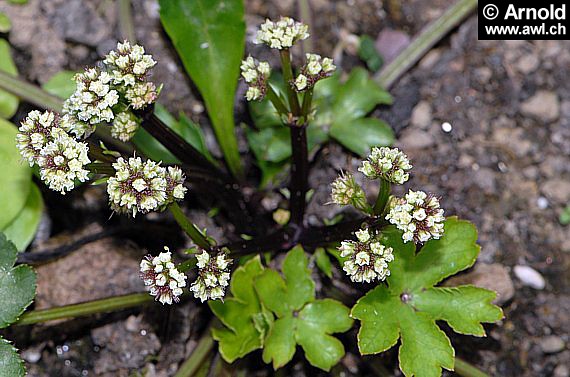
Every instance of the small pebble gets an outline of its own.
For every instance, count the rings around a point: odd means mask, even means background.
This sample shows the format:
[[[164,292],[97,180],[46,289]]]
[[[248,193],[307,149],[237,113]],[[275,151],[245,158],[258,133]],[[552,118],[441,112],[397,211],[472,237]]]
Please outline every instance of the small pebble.
[[[543,352],[549,354],[557,353],[565,349],[565,343],[563,339],[555,335],[550,335],[552,336],[547,336],[542,338],[539,342],[539,344]]]
[[[545,281],[541,274],[537,271],[529,266],[518,265],[514,267],[514,272],[516,276],[524,285],[529,286],[535,289],[540,290],[545,289]]]
[[[451,132],[452,130],[452,125],[448,122],[444,122],[441,126],[442,130],[447,133]]]
[[[566,365],[560,364],[554,370],[554,377],[569,377],[570,375],[570,371],[568,367]]]
[[[547,208],[549,203],[547,198],[540,196],[537,200],[537,205],[539,209],[545,209]]]

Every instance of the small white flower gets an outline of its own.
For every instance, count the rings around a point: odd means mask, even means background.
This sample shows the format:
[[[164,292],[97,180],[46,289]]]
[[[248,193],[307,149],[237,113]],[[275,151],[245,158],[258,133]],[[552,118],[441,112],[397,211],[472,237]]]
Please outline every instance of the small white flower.
[[[209,255],[207,251],[202,251],[202,253],[197,255],[198,276],[195,282],[190,287],[190,291],[194,292],[194,296],[202,301],[210,300],[223,299],[225,292],[225,288],[229,285],[230,275],[227,269],[233,261],[227,257],[226,252],[220,252],[214,257]]]
[[[127,40],[122,43],[118,43],[116,50],[111,51],[105,58],[103,62],[109,68],[114,83],[126,86],[133,86],[138,82],[143,82],[150,71],[156,64],[151,55],[145,54],[144,47],[137,45],[131,45]]]
[[[134,217],[139,212],[144,214],[157,209],[167,204],[168,200],[167,190],[168,182],[166,177],[167,173],[165,168],[150,160],[143,162],[140,157],[132,157],[127,160],[121,157],[113,164],[116,174],[108,179],[107,186],[111,208],[120,213],[126,213],[130,214]]]
[[[88,147],[86,143],[80,142],[71,137],[61,129],[56,129],[52,131],[53,139],[44,146],[37,161],[40,168],[40,178],[47,184],[49,188],[64,194],[74,188],[76,180],[83,182],[87,181],[89,172],[84,166],[91,162],[88,156]]]
[[[427,194],[422,191],[409,191],[404,198],[394,200],[391,204],[391,208],[386,218],[399,229],[404,232],[402,237],[405,242],[423,243],[431,239],[438,239],[442,236],[444,227],[443,223],[446,218],[443,216],[444,210],[440,208],[439,200],[431,194]]]
[[[175,166],[171,166],[167,168],[166,174],[166,178],[167,184],[166,186],[167,202],[170,203],[181,200],[183,199],[188,189],[184,185],[185,177],[181,169]]]
[[[21,155],[27,160],[30,166],[32,166],[37,163],[41,151],[49,141],[53,139],[51,135],[55,130],[59,130],[60,124],[56,114],[49,111],[42,113],[36,110],[30,112],[23,122],[22,122],[17,135],[16,140],[17,147],[20,151]]]
[[[367,160],[363,161],[359,171],[371,179],[376,179],[380,178],[393,183],[404,184],[409,178],[409,173],[407,173],[412,167],[407,156],[396,148],[380,147],[374,147],[369,155]]]
[[[376,280],[383,281],[390,273],[388,263],[394,260],[393,252],[392,248],[382,245],[377,239],[378,237],[368,229],[362,229],[356,232],[357,241],[346,240],[342,242],[339,248],[342,258],[348,258],[343,265],[343,269],[353,282],[365,282],[369,283]]]
[[[129,141],[134,135],[138,129],[140,124],[139,118],[134,115],[131,111],[126,110],[119,113],[115,116],[111,129],[111,134],[113,137],[125,142]]]
[[[128,87],[125,93],[126,98],[133,109],[138,110],[143,108],[155,102],[158,96],[156,90],[156,86],[151,82],[146,82],[142,83],[136,83],[132,86]]]
[[[305,75],[301,74],[297,76],[297,77],[295,80],[295,86],[298,91],[301,91],[307,88],[307,78]]]
[[[268,20],[260,26],[260,29],[257,34],[257,43],[263,43],[272,48],[280,49],[287,49],[293,46],[297,41],[306,39],[309,37],[308,30],[308,26],[302,23],[296,21],[288,17],[281,17],[279,21],[273,22],[275,21]]]
[[[246,99],[249,101],[256,100],[260,100],[264,98],[267,88],[267,81],[269,78],[271,72],[271,68],[267,62],[258,62],[250,56],[248,58],[242,61],[241,67],[241,74],[245,81],[248,85],[248,89],[246,93]]]
[[[172,262],[171,252],[165,246],[165,252],[161,252],[158,257],[147,256],[140,262],[140,276],[152,296],[155,296],[156,301],[166,304],[178,303],[183,292],[182,288],[186,287],[186,275],[180,272]]]

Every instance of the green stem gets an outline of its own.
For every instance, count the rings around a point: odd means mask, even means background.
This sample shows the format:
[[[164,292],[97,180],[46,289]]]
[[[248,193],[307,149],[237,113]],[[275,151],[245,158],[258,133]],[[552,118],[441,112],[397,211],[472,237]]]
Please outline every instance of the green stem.
[[[154,298],[147,293],[136,293],[127,295],[119,296],[77,304],[58,307],[50,309],[38,310],[31,311],[23,314],[15,324],[18,325],[29,325],[53,320],[73,318],[76,317],[125,309],[152,302]]]
[[[189,259],[182,263],[178,265],[177,264],[177,268],[180,272],[184,273],[195,267],[197,263],[197,261],[196,257],[191,257],[193,258]]]
[[[87,169],[91,172],[95,174],[103,175],[112,176],[116,173],[114,168],[112,167],[110,163],[91,163],[86,165]]]
[[[297,117],[301,115],[301,110],[298,99],[297,93],[293,90],[292,86],[293,78],[293,74],[291,62],[291,55],[289,49],[280,50],[281,64],[282,62],[283,77],[285,82],[285,86],[292,114]]]
[[[380,187],[378,196],[374,206],[373,211],[374,215],[381,215],[384,211],[388,202],[390,196],[391,190],[391,185],[389,181],[380,178]]]
[[[134,43],[136,42],[136,38],[131,8],[131,0],[118,0],[119,10],[119,24],[121,35],[122,37],[127,39],[129,42]]]
[[[480,370],[474,366],[463,360],[457,357],[455,359],[455,367],[454,369],[455,373],[464,377],[489,377],[489,375]]]
[[[212,350],[214,345],[214,341],[210,333],[210,325],[204,335],[200,339],[198,343],[188,359],[184,362],[174,376],[175,377],[189,377],[194,376],[204,361]]]
[[[375,76],[375,80],[386,89],[389,89],[399,78],[402,75],[414,65],[438,42],[462,21],[466,17],[477,8],[478,0],[460,0],[451,7],[441,16],[426,26],[420,33],[391,63],[386,66]]]
[[[175,219],[180,226],[185,232],[192,240],[197,246],[205,250],[209,250],[211,246],[208,240],[202,233],[186,216],[182,211],[178,204],[175,202],[168,206]]]
[[[315,30],[313,30],[312,25],[312,21],[310,5],[308,0],[298,0],[299,11],[300,15],[300,20],[304,23],[308,25],[312,35],[312,38],[308,38],[302,41],[302,45],[304,53],[313,51],[313,42],[314,34]]]
[[[10,93],[15,95],[28,102],[38,106],[39,107],[52,110],[58,112],[62,109],[63,102],[60,98],[53,95],[32,84],[30,84],[16,77],[10,75],[0,70],[0,89],[3,89]]]
[[[305,123],[308,123],[307,120],[308,117],[311,109],[311,105],[313,96],[313,88],[309,89],[304,93],[302,107],[302,115],[305,119]]]
[[[289,111],[287,109],[284,103],[271,86],[270,84],[267,84],[267,89],[266,96],[271,102],[274,106],[278,112],[279,114],[284,115],[288,114]]]

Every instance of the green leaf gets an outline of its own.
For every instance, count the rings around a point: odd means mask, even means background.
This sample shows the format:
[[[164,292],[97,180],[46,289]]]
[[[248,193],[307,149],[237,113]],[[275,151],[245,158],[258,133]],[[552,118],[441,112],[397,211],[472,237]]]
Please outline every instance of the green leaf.
[[[324,370],[328,371],[344,356],[345,352],[342,342],[329,334],[346,332],[351,328],[353,322],[349,315],[349,309],[339,302],[331,299],[325,299],[323,300],[317,300],[306,305],[299,314],[297,328],[295,334],[296,341],[303,349],[306,357],[310,364]]]
[[[16,113],[19,103],[19,98],[4,90],[0,90],[0,118],[10,119]],[[16,66],[13,61],[10,51],[10,44],[4,39],[0,39],[0,70],[5,72],[10,75],[17,76],[18,72]]]
[[[35,295],[36,283],[36,275],[32,268],[26,265],[20,265],[13,268],[17,255],[17,249],[6,237],[3,233],[0,233],[0,301],[2,304],[0,307],[0,328],[6,327],[15,321],[31,303]]]
[[[0,229],[4,229],[8,224],[12,222],[24,206],[29,195],[31,184],[31,176],[32,170],[23,160],[16,146],[15,140],[17,132],[16,126],[7,121],[0,119],[0,166],[2,170],[2,174],[0,174],[0,186],[2,189],[2,195],[0,195],[0,207],[2,210],[0,214]]]
[[[332,265],[329,257],[327,253],[324,248],[317,248],[317,249],[314,254],[316,264],[319,268],[327,277],[332,278]]]
[[[346,122],[334,122],[330,129],[330,136],[347,148],[353,152],[361,156],[367,155],[373,146],[390,146],[395,140],[395,136],[391,127],[382,120],[374,118],[360,118]]]
[[[6,33],[10,31],[12,26],[12,24],[10,19],[5,13],[1,12],[0,13],[0,33]]]
[[[263,360],[267,363],[272,362],[275,370],[288,363],[294,356],[296,344],[300,345],[304,350],[306,358],[312,365],[327,371],[341,359],[345,352],[342,343],[329,334],[347,331],[352,325],[352,320],[349,316],[349,309],[339,302],[329,299],[315,301],[314,283],[310,276],[310,271],[307,267],[308,261],[302,248],[298,246],[289,252],[283,263],[282,270],[285,280],[275,270],[265,270],[255,281],[255,287],[263,306],[275,313],[278,318],[271,327],[265,340],[263,354]]]
[[[63,99],[66,99],[71,96],[74,92],[76,88],[76,84],[73,78],[76,73],[77,72],[64,70],[59,72],[54,75],[45,83],[42,86],[43,89],[51,94]]]
[[[0,376],[5,377],[21,377],[25,376],[25,369],[23,360],[19,356],[16,349],[6,340],[0,337]]]
[[[455,353],[450,341],[443,331],[438,327],[430,316],[421,312],[416,312],[411,308],[402,304],[399,312],[402,342],[399,352],[400,367],[406,376],[439,377],[442,373],[442,368],[449,370],[454,370],[454,359]]]
[[[351,312],[352,317],[360,320],[361,324],[358,335],[358,346],[362,354],[375,354],[385,351],[395,345],[401,335],[401,344],[399,352],[400,367],[406,376],[439,376],[442,369],[454,370],[454,351],[448,338],[436,325],[435,320],[446,320],[455,332],[480,336],[484,336],[484,330],[481,324],[494,322],[503,317],[501,309],[491,304],[496,293],[471,286],[462,286],[454,288],[438,288],[432,287],[445,278],[469,267],[474,263],[479,252],[476,228],[470,223],[453,217],[447,219],[444,225],[444,234],[441,239],[428,241],[416,255],[413,243],[404,244],[401,238],[402,233],[391,226],[382,231],[382,242],[394,249],[395,260],[389,264],[391,273],[387,280],[388,286],[380,285],[370,291],[356,303]]]
[[[564,208],[559,217],[559,221],[562,225],[566,225],[570,224],[570,204]]]
[[[307,266],[308,262],[302,247],[298,246],[289,251],[283,263],[282,271],[286,281],[283,280],[277,271],[269,269],[265,270],[255,281],[256,290],[261,300],[267,308],[275,313],[278,317],[282,317],[293,312],[301,309],[306,303],[315,299],[314,283],[310,275],[310,271]]]
[[[36,185],[32,183],[31,189],[25,204],[23,208],[17,216],[3,231],[7,238],[11,240],[15,245],[18,251],[24,251],[33,239],[37,230],[41,217],[43,211],[44,205],[40,190]]]
[[[383,59],[377,50],[375,46],[375,41],[371,37],[367,35],[360,36],[360,43],[358,53],[359,57],[364,61],[369,69],[374,72],[378,71],[382,66],[384,62]]]
[[[413,307],[420,311],[428,313],[436,320],[445,320],[455,332],[463,334],[478,336],[485,336],[485,332],[481,322],[494,322],[502,319],[502,311],[496,306],[491,303],[496,297],[496,292],[473,286],[461,286],[452,288],[442,287],[432,288],[416,293],[410,302]]]
[[[219,350],[224,360],[230,363],[254,350],[262,347],[262,333],[258,330],[260,318],[258,316],[262,309],[254,289],[254,279],[264,271],[259,255],[250,260],[244,265],[236,269],[231,279],[230,288],[233,297],[227,298],[224,302],[218,301],[209,301],[209,305],[212,311],[226,327],[222,328],[214,328],[212,332],[213,338],[219,342]]]
[[[240,175],[242,170],[235,131],[233,111],[234,99],[240,70],[239,66],[245,49],[245,35],[244,6],[242,0],[159,0],[162,23],[181,58],[186,70],[202,95],[220,145],[229,167],[235,174]]]

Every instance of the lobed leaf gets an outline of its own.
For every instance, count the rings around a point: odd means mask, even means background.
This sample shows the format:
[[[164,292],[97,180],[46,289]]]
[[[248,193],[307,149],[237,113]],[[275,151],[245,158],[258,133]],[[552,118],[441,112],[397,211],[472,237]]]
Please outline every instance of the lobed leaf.
[[[14,220],[5,227],[3,231],[7,238],[11,240],[19,251],[24,251],[32,241],[35,235],[40,222],[44,206],[43,198],[39,189],[36,184],[32,183],[30,192],[23,208]]]
[[[263,341],[262,334],[259,329],[260,319],[257,315],[263,311],[254,289],[254,279],[264,271],[259,255],[250,260],[244,265],[236,269],[231,279],[230,288],[233,297],[227,298],[224,302],[218,301],[209,301],[209,305],[212,311],[226,327],[222,328],[214,328],[212,332],[213,338],[219,342],[219,350],[224,360],[230,363],[254,350],[262,347]]]
[[[0,376],[11,377],[22,377],[26,374],[23,360],[19,356],[16,349],[6,340],[0,337]]]
[[[18,97],[4,90],[0,90],[0,118],[8,119],[14,116],[17,110],[19,103]],[[0,39],[0,70],[5,72],[13,76],[17,76],[18,74],[17,68],[12,58],[9,43],[4,39]]]
[[[17,250],[13,243],[7,240],[6,236],[0,232],[0,301],[2,304],[0,307],[0,328],[6,327],[17,320],[18,318],[31,303],[35,295],[36,285],[36,275],[32,268],[26,265],[20,265],[13,268],[17,255]]]
[[[476,228],[470,223],[453,217],[447,219],[444,225],[444,236],[439,240],[429,240],[416,255],[415,246],[411,243],[402,243],[401,232],[390,226],[382,231],[382,242],[394,249],[395,260],[390,263],[391,274],[387,280],[388,286],[380,285],[370,291],[356,303],[351,312],[352,317],[360,320],[361,324],[358,335],[358,346],[362,354],[373,354],[385,351],[395,345],[401,336],[401,342],[399,353],[400,367],[406,376],[440,376],[442,369],[454,370],[454,351],[448,338],[435,323],[436,320],[445,320],[458,333],[484,336],[484,330],[481,323],[494,322],[503,317],[501,309],[491,304],[496,293],[470,286],[464,286],[453,288],[432,287],[445,278],[469,267],[474,263],[479,251]]]

